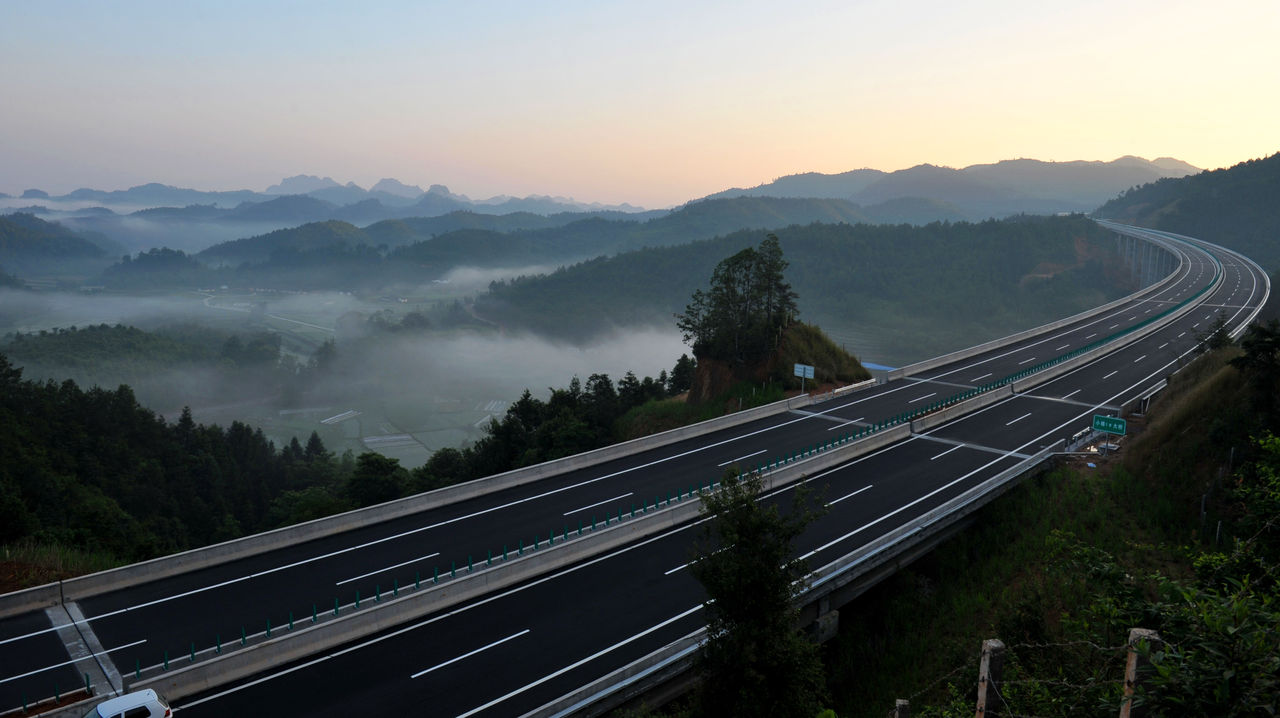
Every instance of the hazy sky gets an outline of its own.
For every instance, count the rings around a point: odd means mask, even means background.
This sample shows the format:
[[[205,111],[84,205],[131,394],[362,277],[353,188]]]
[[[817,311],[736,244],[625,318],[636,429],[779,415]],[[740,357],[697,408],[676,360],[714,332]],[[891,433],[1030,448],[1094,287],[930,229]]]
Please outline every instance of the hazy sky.
[[[956,167],[1018,157],[1058,160],[1172,156],[1209,169],[1280,151],[1280,4],[1277,0],[1157,1],[946,1],[588,2],[262,2],[80,2],[0,0],[0,191],[15,195],[32,186],[58,194],[83,186],[114,190],[149,181],[206,189],[262,189],[290,174],[315,174],[368,187],[384,176],[423,186],[437,182],[474,198],[537,193],[663,207],[733,186],[750,186],[801,171],[837,172],[864,167],[892,170],[927,162]]]

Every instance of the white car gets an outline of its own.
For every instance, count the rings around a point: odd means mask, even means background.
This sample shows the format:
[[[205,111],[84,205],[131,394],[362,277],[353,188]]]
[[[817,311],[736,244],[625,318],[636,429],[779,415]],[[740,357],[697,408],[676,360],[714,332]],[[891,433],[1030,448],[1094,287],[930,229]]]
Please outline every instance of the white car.
[[[172,712],[165,698],[152,689],[148,689],[127,694],[99,703],[85,715],[85,718],[170,718]]]

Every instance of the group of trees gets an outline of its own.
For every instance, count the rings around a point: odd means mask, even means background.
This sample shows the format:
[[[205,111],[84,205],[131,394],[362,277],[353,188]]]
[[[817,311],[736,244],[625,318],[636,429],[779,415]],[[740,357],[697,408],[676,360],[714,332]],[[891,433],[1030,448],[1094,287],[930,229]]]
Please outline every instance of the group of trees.
[[[746,248],[719,263],[712,274],[710,290],[696,289],[683,314],[677,315],[677,325],[699,359],[716,359],[738,365],[757,362],[779,346],[783,331],[795,320],[797,313],[796,296],[782,274],[787,266],[777,235],[770,234],[755,248]]]
[[[701,662],[702,677],[698,699],[704,715],[813,718],[827,698],[818,648],[800,631],[797,598],[803,590],[809,569],[805,561],[796,557],[793,543],[820,513],[811,503],[812,496],[806,487],[799,487],[791,512],[783,514],[774,499],[763,499],[761,478],[751,475],[741,475],[731,467],[718,490],[705,498],[702,509],[712,520],[704,525],[689,569],[706,590],[707,641]]]
[[[664,370],[655,378],[639,378],[629,371],[616,383],[606,374],[591,374],[584,384],[575,376],[565,388],[551,389],[547,400],[538,399],[527,390],[507,410],[501,420],[492,419],[484,437],[468,447],[440,449],[422,466],[411,472],[411,478],[420,489],[436,488],[609,445],[625,438],[620,422],[625,416],[650,402],[659,401],[687,391],[693,378],[694,362],[683,354],[670,373]]]

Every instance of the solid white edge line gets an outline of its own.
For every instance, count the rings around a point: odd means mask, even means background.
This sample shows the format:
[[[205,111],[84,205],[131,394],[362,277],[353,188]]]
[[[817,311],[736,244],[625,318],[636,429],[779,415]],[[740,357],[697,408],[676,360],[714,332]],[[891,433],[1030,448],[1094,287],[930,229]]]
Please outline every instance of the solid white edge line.
[[[718,468],[723,467],[741,460],[764,453],[769,450],[766,448],[749,454],[732,459],[717,465]]]
[[[380,573],[440,555],[438,551],[433,553],[379,569],[374,571],[337,582],[335,585],[341,585]]]
[[[859,417],[859,418],[842,423],[832,427],[827,430],[832,431],[853,424],[863,421],[864,417]]]
[[[530,633],[530,629],[524,629],[524,630],[493,642],[485,646],[478,648],[467,653],[431,667],[410,676],[411,679],[415,679],[423,675],[465,659],[489,649]]]
[[[0,679],[0,683],[4,683],[10,681],[15,680],[53,669],[73,664],[79,661],[107,654],[113,651],[120,650],[146,643],[148,639],[142,639],[131,643],[122,645],[109,649],[105,649],[99,652],[89,654],[80,658],[76,658],[60,663],[47,666],[30,671],[29,672]]]
[[[643,631],[567,666],[536,681],[528,684],[467,712],[461,714],[456,718],[468,718],[525,691],[542,684],[614,650],[630,643],[652,632],[662,628],[686,617],[702,609],[703,605],[697,605]]]
[[[872,488],[873,488],[873,485],[868,485],[863,487],[830,502],[825,505],[829,507],[844,500],[852,497]]]
[[[574,513],[592,508],[623,498],[634,495],[634,492],[627,492],[625,494],[601,501],[566,512],[561,515],[566,516]]]
[[[415,625],[373,640],[360,645],[354,646],[322,658],[294,668],[279,673],[272,676],[268,676],[253,682],[229,690],[193,703],[188,705],[195,705],[238,690],[270,679],[277,676],[292,672],[327,659],[331,657],[336,656],[379,641],[401,633],[406,632],[448,616],[453,615],[462,611],[482,604],[487,603],[491,600],[495,600],[516,591],[513,590],[496,595],[492,597],[464,607],[457,609],[446,614]],[[619,643],[579,662],[574,664],[544,678],[534,683],[529,684],[522,688],[512,692],[502,697],[471,711],[463,716],[469,716],[507,699],[517,694],[542,683],[595,658],[616,648],[632,641],[650,632],[668,624],[673,621],[683,617],[687,615],[699,607],[695,607],[695,608],[677,616],[647,630],[643,633],[633,636],[625,641]],[[847,463],[828,471],[823,472],[800,483],[808,483],[808,481],[815,479],[827,474],[832,473],[837,470],[849,467],[857,463],[861,463],[861,461],[874,455],[881,454],[883,450],[871,452],[871,453],[859,459]],[[805,555],[804,557],[806,558],[852,535],[864,529],[868,526],[872,525],[893,514],[889,514],[874,522],[866,525],[862,528],[858,529],[842,538],[828,544],[827,545]],[[600,560],[604,560],[607,556],[603,556],[599,558],[572,568],[555,576],[549,576],[541,580],[536,581],[528,585],[535,585],[541,583],[546,580],[550,580],[555,577],[564,573],[567,573],[583,566],[593,564]],[[1169,366],[1175,363],[1187,354],[1194,350],[1194,346],[1193,348],[1185,352],[1181,355],[1149,375],[1141,381],[1145,381],[1154,376],[1160,371]],[[1010,452],[1004,456],[966,475],[966,476],[956,480],[958,482],[969,476],[1006,458],[1016,452],[1016,448],[1014,452]],[[625,549],[624,550],[616,553],[620,553],[646,544],[653,540],[670,535],[670,533],[659,536],[657,536],[652,539],[646,540]],[[1023,445],[1023,447],[1019,447],[1019,449],[1026,447],[1053,432],[1052,430]],[[1130,390],[1139,384],[1134,384],[1107,400],[1108,401],[1117,397]],[[897,513],[907,507],[925,499],[927,496],[921,498],[909,505],[903,507],[892,513]],[[677,532],[683,529],[701,522],[700,520],[684,527],[677,528],[673,533]],[[914,437],[895,445],[900,446],[914,440]],[[1057,426],[1054,430],[1060,428],[1070,422],[1069,421]],[[930,494],[930,496],[946,488],[948,487],[943,487]],[[1107,403],[1105,401],[1094,407],[1095,409]],[[1079,418],[1089,413],[1086,412],[1074,418]],[[846,406],[862,401],[861,398],[860,400],[847,404]],[[783,425],[789,424],[801,419],[798,419],[791,422],[787,422]],[[815,416],[820,414],[814,414],[810,416]],[[891,447],[885,447],[886,450]],[[947,484],[950,486],[957,482],[951,484]],[[765,429],[759,430],[764,432]],[[779,492],[773,492],[776,493],[780,493],[781,489]],[[1116,371],[1111,374],[1117,373]],[[891,392],[885,392],[886,394]],[[828,412],[820,412],[824,413]],[[752,432],[756,433],[760,432]]]

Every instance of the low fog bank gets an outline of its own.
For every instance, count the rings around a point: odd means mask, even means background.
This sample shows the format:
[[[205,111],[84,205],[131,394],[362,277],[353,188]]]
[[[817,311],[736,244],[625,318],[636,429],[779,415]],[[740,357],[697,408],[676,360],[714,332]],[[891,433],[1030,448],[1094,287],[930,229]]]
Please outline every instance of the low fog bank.
[[[630,370],[638,376],[656,376],[664,369],[669,371],[681,354],[691,351],[682,342],[679,332],[644,329],[635,331],[619,331],[588,346],[579,347],[551,342],[533,336],[505,337],[493,335],[462,335],[450,338],[426,337],[402,340],[369,358],[368,368],[377,372],[382,383],[432,387],[440,393],[454,393],[467,386],[466,392],[487,391],[497,399],[515,400],[526,387],[541,399],[547,397],[547,387],[565,387],[574,375],[584,381],[593,373],[607,374],[616,381]]]
[[[681,354],[688,352],[675,331],[621,332],[593,345],[579,348],[530,337],[506,337],[493,333],[425,333],[408,336],[379,334],[336,343],[333,360],[309,379],[305,391],[284,392],[270,399],[265,392],[255,408],[234,386],[206,404],[190,407],[197,422],[225,424],[237,418],[262,427],[270,438],[280,444],[295,436],[302,440],[315,430],[329,449],[338,453],[374,450],[398,460],[408,468],[423,464],[436,449],[459,447],[482,438],[491,418],[500,418],[525,389],[545,400],[551,388],[566,387],[576,375],[584,384],[591,374],[606,373],[615,383],[631,370],[641,377],[670,370]],[[192,393],[214,396],[201,387],[192,387]]]
[[[177,292],[167,295],[143,296],[65,292],[40,292],[0,289],[0,335],[16,331],[33,332],[61,327],[124,323],[144,328],[165,323],[197,321],[210,315],[211,310],[201,304],[203,297],[195,292]]]
[[[262,428],[279,446],[295,436],[304,441],[313,430],[337,453],[376,450],[416,467],[439,448],[460,446],[481,438],[491,417],[500,418],[526,388],[543,400],[552,388],[566,387],[575,376],[585,383],[592,374],[608,374],[615,383],[631,370],[640,378],[670,371],[681,354],[689,352],[674,327],[618,330],[587,345],[574,346],[527,335],[512,336],[487,325],[387,330],[365,325],[364,332],[338,332],[331,357],[316,363],[314,349],[333,337],[335,324],[360,326],[378,312],[390,310],[401,316],[415,307],[336,292],[299,294],[279,293],[205,295],[193,292],[137,297],[15,290],[0,292],[0,336],[61,328],[124,324],[148,331],[173,332],[190,340],[192,330],[208,338],[214,355],[193,363],[177,364],[165,356],[122,357],[109,350],[110,342],[84,337],[86,356],[46,355],[23,368],[26,380],[73,380],[82,387],[130,385],[140,403],[173,421],[187,405],[198,423],[226,425],[238,420]],[[281,336],[281,362],[242,364],[225,351],[226,336],[242,336],[246,347],[253,337]],[[352,419],[324,424],[323,420],[352,411]],[[489,281],[477,272],[471,281]],[[13,356],[18,366],[29,363]]]
[[[450,285],[459,292],[468,293],[486,290],[491,282],[512,279],[518,277],[550,274],[562,267],[580,260],[575,260],[552,264],[541,264],[510,268],[493,268],[462,266],[449,270],[438,280]]]
[[[194,255],[219,243],[266,234],[276,230],[298,226],[301,222],[286,220],[270,222],[232,222],[164,221],[129,215],[113,216],[66,216],[54,215],[41,218],[59,223],[75,231],[83,233],[99,233],[118,243],[132,255],[155,248],[168,248]]]

